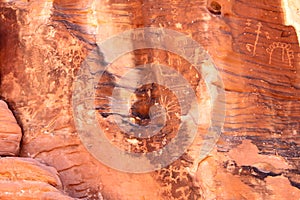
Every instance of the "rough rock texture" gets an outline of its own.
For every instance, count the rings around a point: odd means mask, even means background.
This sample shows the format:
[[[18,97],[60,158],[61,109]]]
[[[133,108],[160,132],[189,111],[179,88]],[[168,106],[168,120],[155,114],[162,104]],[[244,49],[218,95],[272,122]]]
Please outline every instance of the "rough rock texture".
[[[4,158],[0,158],[0,162],[1,166],[0,173],[1,175],[0,180],[9,180],[13,181],[18,180],[24,180],[35,181],[44,182],[54,186],[58,188],[62,188],[61,182],[58,176],[58,174],[56,170],[52,167],[46,166],[33,159],[29,158],[10,157],[6,157]]]
[[[277,0],[256,1],[252,0],[215,1],[207,0],[126,1],[80,1],[57,0],[51,1],[17,1],[1,2],[0,53],[1,96],[10,104],[21,123],[24,133],[21,155],[40,159],[58,170],[65,190],[74,197],[94,199],[143,199],[299,199],[299,139],[300,127],[299,123],[300,109],[299,94],[300,82],[299,45],[295,29],[291,26],[286,26],[281,1]],[[91,50],[96,48],[96,43],[112,35],[128,29],[145,26],[164,27],[179,31],[196,40],[206,49],[213,59],[222,77],[226,94],[226,118],[221,138],[214,152],[200,164],[196,174],[190,173],[189,169],[196,165],[189,152],[171,165],[154,173],[140,174],[123,173],[109,168],[98,161],[87,151],[81,143],[75,128],[71,105],[72,85],[76,74],[81,64]],[[126,55],[116,63],[113,72],[125,70],[124,66],[143,63],[160,62],[169,64],[190,79],[190,84],[195,88],[201,87],[200,78],[185,62],[168,52],[163,53],[155,50],[145,50]],[[114,86],[114,74],[107,73],[107,79],[98,81],[105,87],[102,94]],[[249,160],[239,157],[238,152],[245,147],[238,144],[251,148]],[[108,117],[102,115],[98,117],[103,127],[113,128]],[[273,183],[277,181],[287,190],[281,190]],[[153,147],[142,144],[137,147],[138,151],[144,145],[147,151]],[[177,123],[171,120],[169,126]],[[132,61],[132,56],[136,58],[136,63]],[[205,130],[205,126],[198,129]],[[286,191],[290,191],[287,197]]]
[[[274,155],[262,155],[257,152],[257,147],[248,140],[244,140],[242,144],[231,150],[228,155],[215,151],[211,152],[211,156],[201,162],[197,174],[195,175],[194,184],[199,187],[204,199],[287,199],[300,199],[300,190],[290,184],[288,177],[289,170],[293,167],[286,162],[282,157]]]
[[[70,200],[74,199],[62,193],[54,187],[50,185],[43,182],[29,181],[25,181],[21,180],[23,181],[0,181],[0,198],[4,200],[9,200],[13,199],[20,200],[46,200],[44,199],[51,200]]]
[[[282,6],[284,10],[285,22],[286,26],[287,25],[293,26],[296,30],[298,38],[299,43],[300,45],[300,2],[296,0],[282,0]]]
[[[106,198],[115,199],[121,199],[124,195],[130,199],[140,199],[144,196],[153,199],[157,198],[159,191],[159,186],[150,174],[142,175],[132,175],[113,170],[97,161],[84,147],[81,143],[74,127],[71,104],[72,86],[75,75],[81,63],[87,55],[87,51],[94,46],[84,42],[72,29],[77,30],[75,20],[73,25],[65,20],[56,19],[56,9],[59,10],[59,5],[69,6],[76,5],[83,17],[90,11],[81,11],[81,6],[75,2],[71,4],[66,1],[37,1],[25,2],[18,1],[0,5],[3,16],[1,20],[1,30],[3,37],[1,37],[1,95],[11,103],[22,122],[24,133],[21,155],[40,159],[49,165],[55,167],[60,174],[65,190],[73,197],[96,199],[102,199],[101,191]],[[50,11],[55,12],[51,17]],[[72,25],[67,28],[68,23]],[[67,12],[67,8],[62,10]],[[135,188],[134,190],[128,188]]]
[[[13,114],[10,110],[7,105],[4,101],[0,100],[0,147],[1,145],[0,151],[0,155],[5,156],[6,155],[14,156],[19,154],[21,138],[22,138],[22,133],[21,129],[16,120]]]
[[[59,191],[63,189],[61,181],[55,168],[43,164],[32,158],[8,157],[0,157],[0,199],[11,199],[30,200],[35,199],[39,200],[42,199],[69,200],[74,199]],[[20,143],[22,136],[21,129],[17,123],[12,113],[5,102],[1,100],[0,103],[0,126],[1,138],[3,138],[0,143],[1,155],[17,155],[19,151]]]
[[[21,199],[19,200],[44,199],[70,200],[74,199],[64,194],[59,190],[62,190],[62,185],[57,171],[52,167],[47,166],[31,158],[5,157],[7,158],[0,158],[0,199]]]

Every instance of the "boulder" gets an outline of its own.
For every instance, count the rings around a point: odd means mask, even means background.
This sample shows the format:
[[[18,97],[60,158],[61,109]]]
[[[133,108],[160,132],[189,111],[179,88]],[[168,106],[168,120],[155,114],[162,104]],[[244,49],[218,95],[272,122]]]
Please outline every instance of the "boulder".
[[[3,156],[15,156],[19,154],[21,140],[22,138],[22,131],[13,114],[6,104],[3,100],[0,100],[0,155]]]
[[[41,163],[34,159],[30,158],[8,157],[0,158],[0,199],[11,199],[26,200],[37,199],[69,200],[73,199],[63,192],[63,188],[58,173],[54,168]]]

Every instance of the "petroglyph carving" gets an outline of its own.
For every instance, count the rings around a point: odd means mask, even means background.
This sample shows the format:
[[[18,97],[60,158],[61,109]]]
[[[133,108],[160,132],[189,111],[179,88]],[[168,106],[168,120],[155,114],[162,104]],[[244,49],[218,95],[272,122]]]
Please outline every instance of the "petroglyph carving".
[[[256,54],[256,50],[257,46],[261,31],[262,25],[260,22],[257,24],[258,29],[257,27],[257,30],[255,31],[256,35],[256,38],[254,44],[246,44],[246,47],[249,52],[252,52],[252,55],[255,56]],[[249,21],[248,21],[249,23],[251,22]]]
[[[265,35],[268,40],[272,39],[271,38],[269,32],[265,32]]]
[[[249,19],[247,19],[246,25],[249,26],[251,25],[251,20]]]
[[[269,64],[272,64],[272,59],[273,53],[275,49],[281,49],[281,58],[282,62],[288,61],[289,66],[292,67],[292,61],[294,58],[294,52],[291,48],[291,44],[284,43],[278,42],[273,42],[266,50],[269,55]]]

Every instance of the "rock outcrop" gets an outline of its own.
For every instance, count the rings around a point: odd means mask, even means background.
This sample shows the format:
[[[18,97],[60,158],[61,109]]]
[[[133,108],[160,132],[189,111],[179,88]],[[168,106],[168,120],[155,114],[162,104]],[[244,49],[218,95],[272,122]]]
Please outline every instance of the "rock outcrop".
[[[10,157],[0,157],[0,199],[7,200],[13,199],[28,200],[36,199],[37,200],[45,199],[62,200],[69,200],[74,199],[63,193],[63,187],[57,171],[55,168],[46,165],[32,158]],[[21,129],[16,120],[13,114],[4,101],[0,100],[0,137],[1,135],[0,148],[1,156],[17,156],[19,153],[22,134]]]
[[[22,133],[21,129],[16,120],[13,114],[10,110],[7,105],[4,101],[0,100],[0,151],[0,155],[3,156],[15,156],[19,154],[20,146],[22,137]]]
[[[215,151],[211,152],[211,156],[202,161],[199,165],[199,169],[194,179],[194,184],[198,186],[204,199],[256,199],[260,200],[267,199],[300,199],[300,190],[292,186],[289,180],[289,176],[290,170],[297,170],[296,166],[289,165],[282,157],[273,155],[262,155],[258,153],[256,146],[246,139],[243,143],[232,149],[228,155]]]
[[[74,198],[72,198],[62,192],[63,188],[58,173],[54,168],[41,163],[31,158],[9,157],[0,158],[0,199],[18,199],[23,200],[30,199],[41,199],[70,200]]]
[[[126,0],[114,1],[52,0],[30,1],[13,0],[0,2],[0,81],[0,94],[9,104],[22,125],[23,134],[20,155],[32,159],[40,160],[44,163],[55,168],[59,174],[64,190],[72,197],[86,199],[204,199],[299,199],[299,187],[300,162],[299,158],[300,108],[300,51],[296,31],[285,19],[286,12],[280,0],[193,0],[175,0],[155,1]],[[199,163],[193,158],[195,149],[199,148],[210,123],[210,113],[206,109],[203,126],[199,127],[195,142],[189,151],[169,166],[150,173],[136,174],[121,172],[103,164],[94,157],[81,142],[75,123],[72,96],[74,92],[74,82],[83,63],[93,52],[97,52],[101,64],[105,64],[105,55],[101,55],[101,50],[98,44],[113,35],[138,27],[168,28],[185,34],[199,43],[212,58],[223,82],[223,87],[216,85],[225,92],[224,102],[226,107],[225,120],[220,140],[212,153]],[[136,101],[134,113],[130,118],[133,123],[147,123],[149,105],[138,105],[149,102],[170,108],[169,119],[165,128],[158,137],[141,140],[127,136],[114,124],[109,102],[115,87],[121,87],[117,82],[126,71],[138,65],[154,63],[169,65],[187,79],[202,105],[210,105],[203,78],[187,60],[171,52],[154,49],[142,49],[120,56],[104,74],[95,86],[96,92],[95,107],[99,124],[113,144],[124,150],[141,153],[157,150],[174,137],[178,128],[180,111],[178,101],[169,90],[152,85],[135,91]],[[50,199],[56,195],[63,195],[59,190],[59,181],[48,168],[27,160],[8,160],[9,162],[22,163],[19,173],[22,179],[0,179],[0,190],[8,199],[21,194],[33,199],[46,194]],[[21,133],[20,127],[16,126],[8,130],[5,123],[3,132],[5,137],[0,143],[2,155],[18,155]],[[151,94],[162,90],[161,98]],[[93,94],[89,94],[81,101],[88,101]],[[27,168],[33,181],[24,173]],[[83,82],[81,88],[87,88],[87,82]],[[13,116],[7,110],[5,116]],[[94,59],[90,59],[91,63],[97,64]],[[190,101],[182,106],[189,107]],[[252,154],[247,161],[247,153]],[[244,153],[243,157],[239,156],[240,151]],[[120,48],[116,43],[112,47]],[[33,169],[42,175],[33,173]]]

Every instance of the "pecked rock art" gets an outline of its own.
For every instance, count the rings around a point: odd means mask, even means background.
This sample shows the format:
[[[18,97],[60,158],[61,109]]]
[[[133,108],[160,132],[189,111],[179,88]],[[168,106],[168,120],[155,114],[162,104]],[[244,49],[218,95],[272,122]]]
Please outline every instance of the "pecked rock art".
[[[273,42],[266,50],[269,55],[269,64],[272,64],[272,58],[274,50],[279,49],[281,52],[281,61],[283,62],[287,61],[289,66],[292,67],[292,61],[294,58],[294,53],[292,49],[290,44],[277,42]]]
[[[38,160],[56,169],[61,180],[61,186],[65,192],[73,198],[88,199],[212,199],[245,199],[288,198],[273,184],[278,180],[281,186],[291,191],[292,197],[297,197],[299,188],[299,90],[297,83],[299,63],[299,46],[296,33],[293,27],[284,25],[280,1],[229,1],[223,0],[215,1],[205,0],[187,1],[124,1],[17,1],[1,1],[0,73],[1,77],[0,92],[3,99],[9,103],[22,126],[23,134],[20,156]],[[107,138],[117,147],[130,152],[141,153],[157,150],[172,140],[180,123],[180,112],[178,100],[167,88],[151,84],[136,89],[130,99],[130,115],[126,122],[136,125],[146,125],[151,119],[159,119],[162,115],[158,113],[151,113],[151,105],[160,104],[167,108],[166,125],[160,135],[147,139],[139,139],[122,133],[114,122],[110,104],[113,89],[118,86],[121,75],[138,65],[155,63],[170,65],[186,79],[197,94],[197,101],[202,103],[203,114],[201,116],[204,123],[197,130],[197,136],[190,149],[177,160],[168,166],[152,172],[138,174],[121,172],[105,165],[95,158],[82,143],[74,122],[74,111],[72,107],[73,84],[82,64],[93,51],[99,52],[99,57],[103,56],[97,43],[105,40],[109,37],[127,30],[142,27],[166,28],[178,31],[198,42],[212,58],[223,80],[226,99],[226,115],[221,137],[214,151],[203,159],[195,160],[204,135],[210,124],[210,114],[207,108],[211,105],[203,77],[184,59],[174,53],[153,49],[143,49],[130,52],[118,58],[95,85],[95,111],[99,125],[106,131]],[[4,195],[12,199],[18,194],[13,191],[37,191],[34,195],[40,194],[40,180],[32,182],[23,174],[23,182],[26,186],[20,184],[22,180],[1,180]],[[240,144],[253,148],[255,163],[246,163],[232,151]],[[55,184],[56,179],[48,174],[42,184],[50,199],[62,194]],[[14,137],[14,147],[8,151],[0,142],[7,155],[17,155],[22,131]],[[275,156],[284,167],[267,162]],[[81,101],[90,101],[92,94],[87,94]],[[24,192],[27,198],[37,198],[31,194]],[[121,49],[116,43],[108,48]],[[188,45],[185,40],[180,40],[182,46]],[[189,108],[191,103],[186,101],[185,107]],[[243,140],[250,139],[253,146]]]

